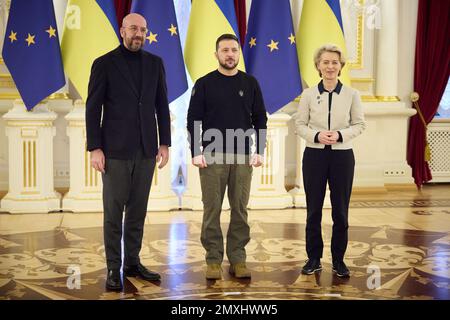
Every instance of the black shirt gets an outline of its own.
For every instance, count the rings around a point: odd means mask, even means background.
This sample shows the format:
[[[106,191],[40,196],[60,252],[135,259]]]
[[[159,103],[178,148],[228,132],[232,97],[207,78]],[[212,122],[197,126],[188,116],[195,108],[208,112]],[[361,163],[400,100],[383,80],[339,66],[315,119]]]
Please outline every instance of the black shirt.
[[[266,111],[261,91],[257,80],[252,76],[240,71],[236,75],[226,76],[216,70],[197,80],[193,89],[187,119],[187,128],[190,134],[191,152],[193,157],[201,154],[200,141],[203,148],[216,141],[214,134],[210,139],[205,134],[208,129],[217,129],[214,133],[222,133],[223,148],[214,150],[218,152],[240,154],[250,154],[253,139],[247,134],[240,136],[245,136],[244,143],[239,143],[238,137],[227,141],[226,133],[234,132],[235,137],[239,133],[235,129],[240,129],[248,133],[250,128],[255,130],[256,153],[263,154],[266,140],[267,118]],[[202,126],[202,134],[200,140],[200,121]],[[195,141],[197,136],[199,140]]]
[[[129,69],[132,76],[133,81],[138,91],[139,95],[142,95],[142,54],[141,50],[136,51],[132,51],[128,49],[121,43],[120,48],[123,56],[127,63]],[[143,149],[142,140],[141,135],[138,135],[139,140],[137,145]],[[136,121],[138,127],[140,128],[141,120],[138,113]]]
[[[123,55],[126,61],[137,89],[138,89],[139,94],[141,94],[142,80],[142,54],[141,50],[139,50],[135,52],[128,49],[122,44],[120,47]]]

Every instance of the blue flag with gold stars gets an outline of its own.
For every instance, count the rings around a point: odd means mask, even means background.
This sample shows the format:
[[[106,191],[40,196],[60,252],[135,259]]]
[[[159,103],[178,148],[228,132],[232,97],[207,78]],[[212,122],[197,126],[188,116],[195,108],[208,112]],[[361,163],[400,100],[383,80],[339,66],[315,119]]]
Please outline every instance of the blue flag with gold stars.
[[[162,58],[163,60],[166,73],[166,79],[168,90],[168,98],[169,102],[173,101],[184,93],[188,87],[183,57],[177,22],[173,0],[133,0],[130,12],[138,13],[146,18],[148,31],[143,49],[152,53]]]
[[[289,0],[253,0],[251,6],[245,43],[244,46],[244,57],[247,72],[253,75],[259,81],[267,111],[271,114],[275,112],[293,100],[301,94],[302,88],[297,55],[290,5]]]
[[[58,35],[52,0],[31,1],[27,0],[12,0],[6,30],[2,55],[5,63],[28,110],[65,85],[65,81]]]

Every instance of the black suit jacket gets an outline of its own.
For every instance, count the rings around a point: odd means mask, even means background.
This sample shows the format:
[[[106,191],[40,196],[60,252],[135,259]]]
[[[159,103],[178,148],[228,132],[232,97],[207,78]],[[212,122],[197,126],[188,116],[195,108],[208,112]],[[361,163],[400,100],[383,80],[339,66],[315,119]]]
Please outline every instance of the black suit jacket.
[[[88,97],[86,103],[86,124],[87,150],[102,149],[106,158],[125,159],[132,159],[140,145],[141,140],[145,156],[150,158],[156,156],[160,144],[170,146],[171,142],[170,125],[170,118],[167,95],[164,66],[161,58],[146,51],[142,51],[142,87],[139,91],[133,80],[132,75],[120,47],[119,47],[96,59],[93,63],[88,88]]]

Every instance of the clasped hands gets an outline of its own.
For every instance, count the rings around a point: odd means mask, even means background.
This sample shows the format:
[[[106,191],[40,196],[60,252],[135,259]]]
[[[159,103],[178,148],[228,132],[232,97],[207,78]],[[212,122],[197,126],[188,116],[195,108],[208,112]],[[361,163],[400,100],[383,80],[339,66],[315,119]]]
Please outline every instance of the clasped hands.
[[[204,155],[198,155],[192,158],[192,164],[197,167],[200,168],[206,168],[207,166],[206,160]],[[264,157],[262,155],[258,154],[253,154],[250,159],[250,161],[249,165],[254,167],[258,167],[262,165],[264,161]]]

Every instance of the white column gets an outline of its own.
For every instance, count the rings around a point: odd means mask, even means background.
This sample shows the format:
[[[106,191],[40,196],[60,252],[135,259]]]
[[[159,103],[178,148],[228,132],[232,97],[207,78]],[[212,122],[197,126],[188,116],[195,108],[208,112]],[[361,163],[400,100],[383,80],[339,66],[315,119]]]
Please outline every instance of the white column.
[[[3,116],[6,123],[6,133],[9,144],[9,189],[7,195],[1,200],[0,205],[2,209],[11,213],[42,213],[60,209],[60,195],[54,190],[53,173],[53,138],[56,132],[52,122],[56,119],[56,114],[48,110],[45,102],[35,106],[31,112],[27,112],[22,100],[16,100],[12,109]]]
[[[63,210],[75,212],[103,212],[102,193],[102,185],[101,174],[90,166],[90,154],[86,150],[85,108],[84,103],[80,100],[76,100],[72,111],[64,117],[68,123],[66,130],[70,143],[69,151],[70,165],[70,187],[69,191],[64,197],[62,203]]]
[[[292,196],[294,205],[297,208],[306,208],[306,196],[303,184],[302,163],[303,155],[306,145],[305,140],[297,136],[297,157],[296,179],[295,181],[296,187],[288,192]],[[327,187],[323,207],[324,208],[331,208],[330,191],[327,183]]]
[[[380,0],[381,21],[382,21],[381,29],[377,30],[377,54],[376,77],[376,95],[379,101],[389,102],[394,101],[399,101],[398,94],[398,27],[399,7],[398,0]]]
[[[164,168],[158,170],[158,163],[156,164],[154,173],[147,207],[147,211],[168,211],[172,209],[179,209],[178,197],[172,189],[171,180],[172,182],[171,173],[171,153],[169,147],[169,161]]]
[[[203,210],[202,195],[199,174],[199,168],[192,165],[191,160],[191,153],[189,149],[186,153],[186,167],[187,171],[185,192],[183,193],[182,200],[182,208],[184,209],[199,210]]]
[[[173,160],[171,148],[169,148],[169,160],[165,167],[161,169],[158,168],[158,162],[156,164],[151,187],[147,209],[147,211],[167,211],[179,208],[179,199],[176,193],[172,189],[172,162]],[[176,133],[174,124],[176,120],[176,115],[171,112],[170,114],[171,118],[171,132]],[[173,174],[176,176],[176,172]],[[172,138],[174,135],[172,133]]]
[[[76,100],[73,111],[65,117],[68,122],[67,134],[70,140],[70,189],[63,201],[63,209],[75,212],[103,212],[102,193],[102,183],[101,174],[95,170],[90,166],[90,154],[86,150],[85,108],[85,104],[80,100]],[[169,163],[162,169],[155,168],[147,209],[149,211],[167,211],[178,207],[178,198],[171,189],[171,181],[170,158],[169,156]]]
[[[302,162],[303,154],[305,147],[305,141],[297,135],[296,137],[296,154],[297,158],[296,167],[296,171],[295,188],[289,191],[293,199],[293,203],[296,208],[306,207],[306,200],[305,193],[303,185],[302,166]]]
[[[293,207],[293,201],[291,195],[285,190],[285,139],[288,133],[288,122],[292,117],[286,114],[274,114],[269,117],[268,124],[266,149],[264,155],[264,163],[262,167],[254,168],[249,203],[248,207],[251,209],[275,209]]]

